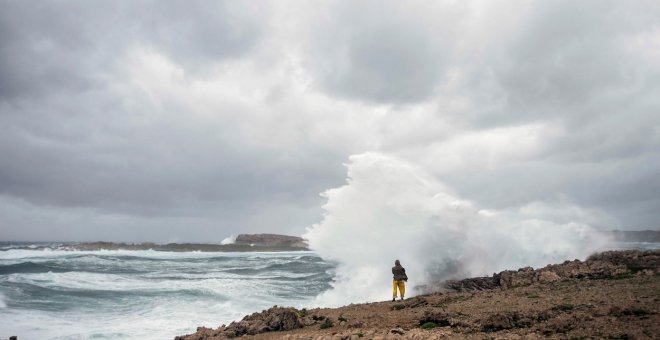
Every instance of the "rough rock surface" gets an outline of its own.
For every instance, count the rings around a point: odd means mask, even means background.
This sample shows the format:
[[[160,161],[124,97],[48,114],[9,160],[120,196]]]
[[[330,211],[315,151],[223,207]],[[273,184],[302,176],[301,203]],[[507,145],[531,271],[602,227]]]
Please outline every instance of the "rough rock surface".
[[[294,308],[284,308],[275,306],[267,310],[244,317],[241,321],[233,322],[227,326],[222,326],[215,330],[203,327],[197,328],[197,333],[187,336],[180,336],[175,338],[176,340],[195,339],[206,339],[216,337],[234,338],[246,335],[255,335],[260,333],[291,330],[301,328],[302,324],[298,314],[300,312]]]
[[[481,277],[449,281],[445,282],[445,288],[458,291],[476,291],[493,289],[499,287],[506,289],[513,287],[530,285],[537,282],[546,283],[577,278],[598,279],[634,275],[641,273],[647,275],[657,275],[660,264],[660,252],[656,251],[643,252],[634,250],[626,251],[610,251],[596,254],[591,256],[584,262],[579,260],[567,261],[561,264],[554,264],[535,270],[531,267],[525,267],[514,271],[508,270],[495,274],[491,277]]]
[[[222,339],[239,336],[257,339],[430,339],[453,338],[484,339],[539,338],[588,338],[655,339],[660,332],[660,251],[619,251],[597,254],[584,261],[569,261],[535,270],[529,267],[514,271],[506,271],[491,277],[456,281],[455,286],[464,290],[438,292],[401,301],[358,304],[331,309],[300,310],[276,307],[246,317],[242,320],[216,329],[200,328],[193,334],[176,338],[183,340],[199,340]]]

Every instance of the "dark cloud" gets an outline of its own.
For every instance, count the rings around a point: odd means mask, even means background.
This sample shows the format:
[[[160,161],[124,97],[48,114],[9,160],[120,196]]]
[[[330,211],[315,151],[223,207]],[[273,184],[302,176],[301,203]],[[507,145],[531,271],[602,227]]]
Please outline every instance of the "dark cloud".
[[[401,3],[385,1],[369,1],[357,3],[339,3],[321,9],[320,21],[313,24],[308,43],[310,58],[308,62],[310,70],[315,74],[321,88],[339,96],[376,103],[409,103],[427,99],[432,95],[436,86],[443,80],[462,21],[457,18],[466,11],[462,6],[438,6],[431,3]]]
[[[343,164],[351,154],[374,151],[396,155],[427,168],[466,198],[485,208],[514,209],[535,202],[564,201],[608,215],[615,221],[600,227],[644,228],[660,226],[657,209],[660,148],[658,21],[660,6],[653,2],[562,2],[521,4],[400,2],[381,1],[310,4],[197,1],[57,2],[7,1],[0,4],[0,233],[9,239],[215,240],[240,231],[268,231],[298,233],[321,218],[319,193],[342,184],[346,176]]]
[[[136,46],[147,46],[161,51],[191,71],[203,72],[204,66],[230,58],[237,58],[251,50],[258,42],[264,29],[269,23],[263,19],[263,11],[258,6],[249,4],[239,5],[226,1],[162,2],[145,0],[95,3],[85,1],[55,2],[24,1],[3,3],[0,19],[0,98],[11,98],[22,95],[50,94],[60,92],[77,93],[98,86],[103,86],[114,71],[116,61],[130,48]]]

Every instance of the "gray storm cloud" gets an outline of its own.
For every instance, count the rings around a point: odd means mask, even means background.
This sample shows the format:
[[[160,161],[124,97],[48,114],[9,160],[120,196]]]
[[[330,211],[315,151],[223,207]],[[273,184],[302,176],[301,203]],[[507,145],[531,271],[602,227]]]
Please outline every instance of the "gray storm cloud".
[[[586,222],[601,229],[660,227],[660,114],[660,21],[660,7],[655,1],[621,2],[470,3],[369,1],[304,4],[280,1],[255,4],[219,1],[179,2],[126,1],[112,3],[1,1],[0,20],[0,239],[211,241],[242,232],[278,232],[298,234],[321,219],[324,200],[318,193],[343,185],[347,170],[342,165],[351,155],[374,151],[414,163],[482,208],[530,211],[559,218],[567,213],[553,207],[569,203],[592,213]]]

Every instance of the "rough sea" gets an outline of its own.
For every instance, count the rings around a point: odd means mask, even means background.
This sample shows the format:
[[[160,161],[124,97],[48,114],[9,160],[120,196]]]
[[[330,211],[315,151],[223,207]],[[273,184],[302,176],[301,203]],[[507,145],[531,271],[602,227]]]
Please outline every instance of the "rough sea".
[[[172,339],[177,335],[192,333],[199,326],[215,327],[241,318],[245,315],[277,305],[301,307],[308,306],[313,298],[330,287],[334,266],[310,251],[282,252],[170,252],[143,250],[138,251],[116,250],[81,251],[45,249],[30,249],[45,245],[0,243],[0,340],[15,335],[21,340],[64,339]]]
[[[20,340],[68,339],[172,339],[176,336],[194,332],[198,326],[215,327],[240,319],[244,316],[274,306],[314,307],[318,302],[315,297],[329,290],[335,275],[336,265],[325,261],[312,251],[277,252],[175,252],[144,250],[98,250],[94,251],[64,250],[57,244],[34,244],[0,243],[0,340],[16,334]],[[639,243],[619,243],[614,249],[660,249],[660,243]]]

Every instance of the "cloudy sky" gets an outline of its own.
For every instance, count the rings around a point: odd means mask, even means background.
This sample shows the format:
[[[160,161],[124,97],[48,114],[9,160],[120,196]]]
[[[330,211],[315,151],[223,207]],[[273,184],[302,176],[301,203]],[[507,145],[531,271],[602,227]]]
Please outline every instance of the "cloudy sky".
[[[218,241],[239,232],[271,232],[299,234],[322,218],[323,191],[345,184],[349,156],[375,152],[415,164],[482,209],[516,209],[543,215],[565,215],[564,206],[578,207],[585,222],[604,229],[660,228],[660,3],[656,1],[282,1],[0,1],[0,240]]]

